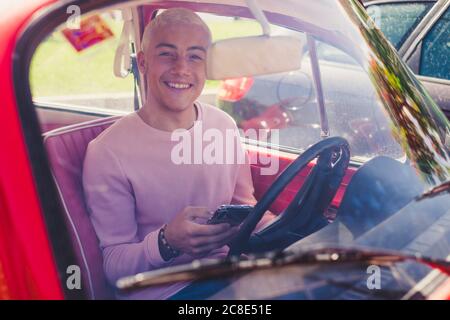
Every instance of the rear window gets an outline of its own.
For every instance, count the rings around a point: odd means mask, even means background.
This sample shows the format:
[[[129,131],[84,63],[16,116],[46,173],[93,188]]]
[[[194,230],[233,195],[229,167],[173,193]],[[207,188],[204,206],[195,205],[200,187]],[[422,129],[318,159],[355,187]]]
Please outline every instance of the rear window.
[[[115,55],[120,39],[124,23],[121,11],[116,10],[97,15],[93,15],[83,18],[83,28],[79,31],[66,24],[62,25],[51,34],[38,47],[32,59],[30,70],[30,82],[33,98],[36,103],[41,103],[62,106],[69,106],[79,108],[97,108],[107,110],[133,111],[133,75],[124,78],[114,77],[113,68]]]
[[[421,20],[431,8],[435,2],[405,2],[402,3],[374,4],[367,7],[367,11],[369,15],[384,34],[397,50],[399,48]]]

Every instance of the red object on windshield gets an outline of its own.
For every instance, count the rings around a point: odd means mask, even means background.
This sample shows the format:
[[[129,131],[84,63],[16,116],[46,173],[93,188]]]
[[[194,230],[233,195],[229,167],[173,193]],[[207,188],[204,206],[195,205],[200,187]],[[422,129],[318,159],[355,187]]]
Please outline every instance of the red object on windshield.
[[[250,119],[249,120],[245,120],[240,123],[240,127],[245,131],[249,129],[264,129],[268,130],[277,129],[281,129],[287,127],[291,119],[290,115],[279,105],[273,105],[266,110],[258,116]]]
[[[243,77],[241,78],[229,79],[222,81],[219,90],[218,95],[219,99],[227,101],[234,102],[240,100],[249,90],[253,86],[254,79],[250,77]]]
[[[83,19],[80,23],[80,29],[76,29],[66,28],[61,31],[66,38],[78,52],[88,48],[96,44],[113,36],[113,33],[104,20],[98,15],[96,15]]]

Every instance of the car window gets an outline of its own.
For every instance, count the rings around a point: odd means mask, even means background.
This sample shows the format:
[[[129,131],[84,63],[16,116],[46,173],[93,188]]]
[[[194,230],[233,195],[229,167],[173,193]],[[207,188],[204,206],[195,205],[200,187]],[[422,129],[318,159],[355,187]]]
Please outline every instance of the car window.
[[[275,26],[275,34],[289,35],[302,39],[305,44],[305,51],[301,59],[301,66],[299,70],[283,73],[226,80],[221,82],[217,95],[217,105],[231,115],[242,130],[241,134],[247,138],[260,140],[279,146],[304,150],[325,137],[323,118],[321,121],[318,95],[314,77],[310,51],[308,47],[306,33],[290,30]],[[392,136],[392,125],[388,123],[384,114],[382,104],[375,92],[368,74],[352,56],[327,42],[315,40],[315,44],[320,76],[321,92],[328,123],[329,136],[341,136],[349,141],[353,157],[365,161],[381,154],[399,158],[403,156],[401,148]],[[267,134],[260,132],[266,130]]]
[[[421,75],[433,77],[450,80],[450,9],[447,9],[446,13],[441,17],[424,38],[422,48],[420,70],[419,72]]]
[[[82,18],[78,29],[65,23],[51,34],[46,40],[39,45],[32,59],[30,70],[30,84],[34,101],[54,104],[60,106],[66,106],[97,108],[129,111],[133,110],[134,95],[132,74],[122,79],[114,76],[113,71],[114,58],[119,42],[124,22],[120,11],[113,11],[106,13]]]
[[[343,51],[327,43],[317,40],[317,47],[331,48],[327,50],[339,51],[341,56],[346,56],[345,60],[352,63],[339,63],[331,62],[318,56],[324,103],[328,121],[330,136],[340,136],[348,139],[352,156],[364,161],[379,155],[384,155],[396,158],[402,157],[403,153],[398,143],[393,139],[391,131],[392,126],[385,117],[381,102],[377,96],[370,79],[362,67],[349,55]]]
[[[403,43],[416,26],[433,5],[433,2],[406,2],[402,3],[384,3],[371,5],[367,7],[367,12],[376,24],[396,49],[399,49]]]
[[[257,76],[251,76],[221,81],[217,93],[216,103],[218,107],[230,114],[235,120],[241,131],[241,135],[252,140],[257,140],[275,145],[303,149],[319,140],[320,136],[319,116],[317,104],[314,98],[313,78],[310,63],[302,62],[301,68],[295,71]],[[271,26],[273,34],[299,38],[306,44],[306,34],[277,26]],[[303,61],[309,61],[307,52],[305,52]]]

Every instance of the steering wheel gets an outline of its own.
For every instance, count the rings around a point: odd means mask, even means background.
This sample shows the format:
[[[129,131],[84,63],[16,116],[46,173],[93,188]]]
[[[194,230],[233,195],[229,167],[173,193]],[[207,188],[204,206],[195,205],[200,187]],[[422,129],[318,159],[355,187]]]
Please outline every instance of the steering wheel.
[[[350,155],[349,144],[343,137],[332,137],[320,141],[309,148],[288,166],[277,178],[257,203],[252,211],[243,222],[235,238],[230,244],[229,256],[238,256],[242,253],[255,253],[278,249],[282,250],[295,242],[325,226],[329,223],[323,214],[333,199],[349,164]],[[254,234],[252,234],[256,226],[270,206],[283,190],[302,169],[316,157],[317,162],[310,172],[302,186],[283,213],[268,226]]]

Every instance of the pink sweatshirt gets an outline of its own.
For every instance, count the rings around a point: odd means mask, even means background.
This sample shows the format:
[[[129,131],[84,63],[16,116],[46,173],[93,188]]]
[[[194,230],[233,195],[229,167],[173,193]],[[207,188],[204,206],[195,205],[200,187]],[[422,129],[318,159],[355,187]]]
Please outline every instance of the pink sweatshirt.
[[[193,260],[189,255],[182,255],[168,262],[164,261],[159,253],[157,237],[159,229],[187,206],[203,206],[214,212],[221,204],[238,203],[254,204],[253,187],[249,164],[177,164],[173,162],[174,149],[180,151],[180,141],[171,141],[172,133],[158,130],[146,124],[137,113],[131,113],[118,121],[89,144],[84,164],[83,175],[83,182],[87,205],[104,256],[104,272],[112,285],[121,277],[178,264],[189,262]],[[195,148],[207,149],[208,141],[199,146],[199,135],[194,135],[195,130],[204,132],[209,129],[214,128],[225,134],[226,129],[237,130],[234,120],[224,112],[212,106],[196,103],[198,111],[198,120],[192,128],[186,131],[191,138],[192,161],[200,161],[194,159]],[[174,294],[189,283],[176,283],[171,285],[144,289],[118,298],[137,299],[164,299]],[[226,254],[227,247],[216,251],[214,256]],[[176,155],[190,155],[177,151]],[[238,149],[242,151],[241,143],[237,143]]]

